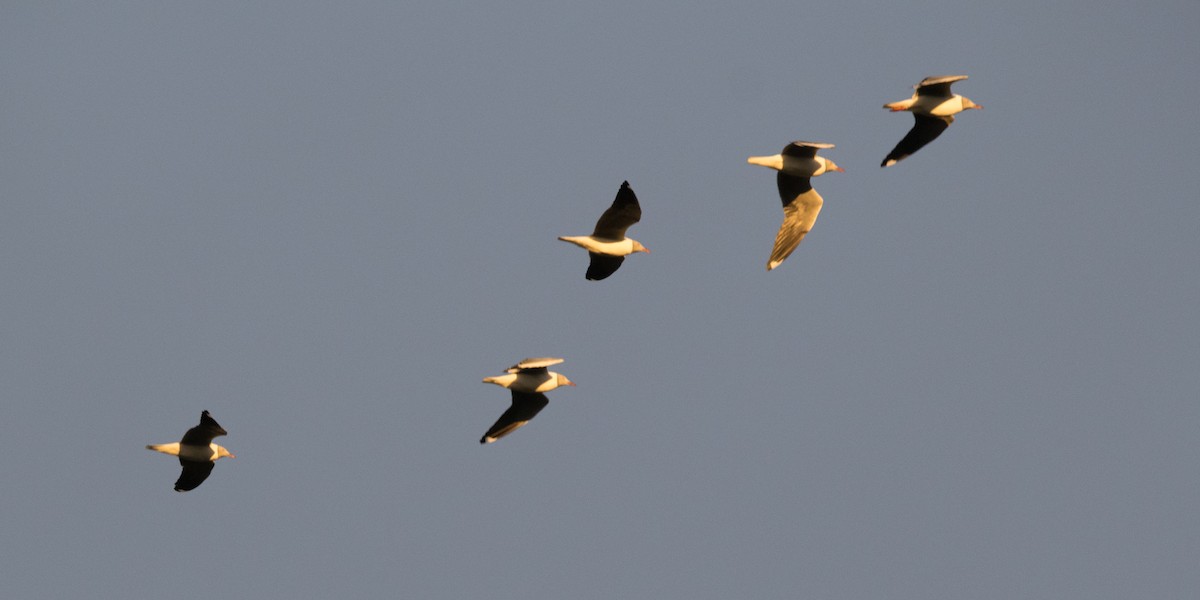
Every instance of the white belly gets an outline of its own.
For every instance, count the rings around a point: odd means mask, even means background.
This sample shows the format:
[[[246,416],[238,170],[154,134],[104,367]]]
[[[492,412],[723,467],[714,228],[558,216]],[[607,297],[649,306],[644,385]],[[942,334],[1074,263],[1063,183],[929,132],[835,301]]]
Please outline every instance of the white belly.
[[[535,374],[526,373],[510,374],[485,378],[484,383],[492,383],[516,391],[525,393],[544,392],[558,388],[557,374],[552,372],[544,372]]]
[[[542,392],[550,391],[558,387],[556,377],[547,372],[535,375],[523,373],[519,375],[510,387],[510,389],[525,393]]]
[[[912,112],[920,114],[943,117],[950,116],[963,112],[961,96],[955,95],[949,98],[927,97],[920,98],[916,104],[912,107]]]
[[[630,238],[625,238],[621,240],[607,240],[590,236],[564,236],[559,239],[578,245],[591,252],[614,256],[625,256],[633,253],[633,242]]]
[[[200,446],[180,445],[179,450],[179,456],[184,459],[195,461],[214,461],[218,454],[215,443],[208,446]]]

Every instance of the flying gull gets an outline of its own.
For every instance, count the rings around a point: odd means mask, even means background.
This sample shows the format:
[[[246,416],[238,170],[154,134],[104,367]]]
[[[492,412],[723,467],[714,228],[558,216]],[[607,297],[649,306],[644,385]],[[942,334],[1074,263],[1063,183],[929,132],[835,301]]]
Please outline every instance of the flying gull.
[[[749,157],[747,163],[763,166],[777,170],[777,184],[785,216],[778,233],[766,269],[770,271],[777,267],[792,253],[815,223],[824,200],[810,184],[810,179],[830,171],[845,172],[832,161],[816,155],[817,150],[834,148],[833,144],[815,142],[795,141],[784,148],[781,153],[773,156]]]
[[[562,236],[557,239],[578,245],[589,252],[590,262],[586,275],[586,280],[602,280],[613,274],[622,264],[625,256],[638,252],[651,252],[638,241],[625,237],[626,230],[641,219],[641,210],[636,196],[626,180],[621,186],[612,204],[603,214],[597,222],[593,234],[589,236]]]
[[[911,111],[915,120],[914,126],[881,163],[881,167],[891,166],[917,151],[935,139],[955,121],[953,115],[969,109],[982,109],[983,107],[960,95],[951,93],[950,88],[954,82],[967,79],[967,75],[927,77],[914,87],[915,91],[910,99],[887,104],[883,107],[893,112]]]
[[[174,487],[176,492],[185,492],[196,488],[209,476],[217,460],[223,457],[236,458],[228,449],[211,442],[216,437],[228,434],[210,415],[206,409],[201,416],[200,424],[188,430],[180,442],[152,445],[146,445],[147,449],[179,457],[182,472]]]
[[[547,367],[564,362],[563,358],[543,357],[541,358],[527,358],[508,369],[505,375],[484,378],[483,383],[492,383],[510,389],[512,396],[512,404],[480,440],[481,444],[491,443],[523,426],[536,416],[549,402],[544,393],[562,386],[576,386],[568,378],[561,374],[549,371]]]

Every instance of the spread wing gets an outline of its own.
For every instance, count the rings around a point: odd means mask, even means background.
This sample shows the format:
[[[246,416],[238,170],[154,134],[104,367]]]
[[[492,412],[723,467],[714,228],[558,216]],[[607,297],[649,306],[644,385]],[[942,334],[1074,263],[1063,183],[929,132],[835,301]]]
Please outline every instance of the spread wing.
[[[517,373],[524,370],[544,369],[547,367],[562,363],[566,359],[555,357],[534,357],[530,358],[526,358],[511,367],[506,371],[509,373]]]
[[[836,147],[832,144],[819,142],[798,141],[791,143],[782,150],[781,154],[785,156],[791,156],[801,158],[814,158],[819,149],[828,149]]]
[[[968,78],[964,75],[950,76],[928,77],[915,86],[917,95],[921,96],[940,97],[948,97],[952,95],[950,88],[954,82],[966,79]]]
[[[222,428],[210,415],[208,411],[202,411],[201,420],[199,425],[188,430],[184,435],[181,441],[181,445],[204,446],[208,446],[215,437],[227,435],[227,431]]]
[[[215,462],[209,461],[191,461],[180,458],[180,462],[182,467],[182,472],[174,487],[175,491],[182,492],[193,490],[205,481],[215,466]]]
[[[590,261],[585,277],[588,280],[602,280],[613,274],[622,264],[625,258],[624,256],[615,256],[589,252]]]
[[[512,391],[512,405],[501,416],[480,440],[481,444],[491,443],[505,436],[528,423],[533,418],[548,404],[548,400],[543,393],[527,393]]]
[[[615,240],[623,240],[628,227],[640,221],[641,211],[637,198],[626,180],[621,186],[612,204],[601,216],[596,225],[593,236],[599,238]],[[588,279],[592,279],[589,275]]]
[[[913,127],[881,163],[881,168],[893,165],[914,153],[938,137],[954,120],[952,116],[943,117],[927,116],[914,113],[915,123]]]
[[[809,179],[790,175],[780,172],[778,178],[779,190],[784,203],[784,219],[777,235],[767,267],[768,272],[778,266],[791,254],[814,225],[824,200],[809,183]]]

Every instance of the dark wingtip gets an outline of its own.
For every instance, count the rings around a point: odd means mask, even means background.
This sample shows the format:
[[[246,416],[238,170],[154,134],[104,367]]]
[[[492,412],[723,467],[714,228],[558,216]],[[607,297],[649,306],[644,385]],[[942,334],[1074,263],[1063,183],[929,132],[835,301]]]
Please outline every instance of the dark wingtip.
[[[629,182],[626,180],[622,182],[621,188],[629,188],[630,186]]]

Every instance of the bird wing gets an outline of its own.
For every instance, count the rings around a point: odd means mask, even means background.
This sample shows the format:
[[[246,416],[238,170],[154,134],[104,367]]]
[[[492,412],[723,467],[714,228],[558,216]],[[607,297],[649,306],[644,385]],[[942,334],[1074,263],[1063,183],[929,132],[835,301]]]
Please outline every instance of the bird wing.
[[[640,221],[641,211],[637,198],[626,180],[621,186],[612,204],[603,214],[597,222],[593,236],[599,238],[615,240],[623,240],[628,227]]]
[[[778,177],[781,197],[785,195],[785,189],[791,194],[789,202],[785,197],[784,218],[776,238],[767,267],[768,272],[778,266],[792,253],[815,223],[823,203],[823,199],[809,183],[809,179],[780,173]]]
[[[940,97],[948,97],[952,95],[950,87],[954,82],[967,79],[966,75],[958,75],[956,76],[950,76],[928,77],[915,86],[917,95],[921,96]]]
[[[913,127],[888,155],[881,164],[881,167],[891,166],[917,151],[938,137],[954,120],[952,116],[943,117],[927,116],[914,113],[915,122]]]
[[[589,252],[590,261],[585,277],[588,280],[602,280],[613,274],[622,264],[625,258],[624,256],[615,256]]]
[[[777,186],[783,207],[785,208],[791,204],[800,196],[813,189],[810,182],[811,177],[804,177],[787,173],[780,170],[777,174]]]
[[[199,425],[188,430],[184,435],[181,441],[181,445],[204,446],[208,446],[215,437],[227,435],[227,431],[220,426],[210,415],[208,411],[202,411],[201,420]]]
[[[543,393],[527,393],[512,391],[512,405],[500,417],[481,439],[479,443],[484,444],[493,442],[523,426],[533,418],[548,404],[548,400]]]
[[[507,373],[514,374],[524,372],[545,371],[549,367],[564,362],[564,358],[550,357],[537,357],[535,358],[526,358],[506,370]]]
[[[174,487],[175,491],[182,492],[193,490],[205,481],[215,466],[215,462],[211,461],[193,461],[180,458],[180,463],[182,467],[182,472]]]
[[[544,367],[547,367],[563,363],[565,359],[557,357],[535,357],[531,358],[526,358],[516,364],[512,368],[524,369]]]
[[[819,149],[828,149],[836,147],[832,144],[817,142],[800,141],[798,140],[791,143],[782,150],[781,155],[788,156],[813,159]]]

